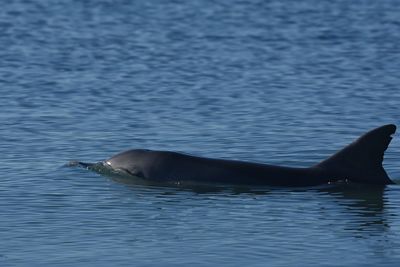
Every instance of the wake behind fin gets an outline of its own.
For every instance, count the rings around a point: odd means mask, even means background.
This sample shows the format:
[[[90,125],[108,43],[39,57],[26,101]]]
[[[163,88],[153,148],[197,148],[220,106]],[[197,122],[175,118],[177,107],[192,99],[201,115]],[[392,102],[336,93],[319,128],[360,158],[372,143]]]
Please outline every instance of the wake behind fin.
[[[344,180],[346,179],[353,182],[375,184],[393,184],[394,182],[390,179],[382,165],[385,150],[386,150],[392,138],[391,135],[395,133],[396,129],[396,125],[391,124],[385,125],[372,130],[363,135],[353,142],[327,159],[321,162],[314,167],[326,170],[329,174],[334,176],[333,179],[338,180]]]

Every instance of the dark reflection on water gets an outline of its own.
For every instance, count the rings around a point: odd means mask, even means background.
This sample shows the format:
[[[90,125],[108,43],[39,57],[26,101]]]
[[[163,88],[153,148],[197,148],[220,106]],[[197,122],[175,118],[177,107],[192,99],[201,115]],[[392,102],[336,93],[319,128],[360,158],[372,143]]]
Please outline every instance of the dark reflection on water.
[[[145,182],[140,179],[136,180],[131,178],[113,176],[112,180],[126,185],[136,190],[138,186],[143,186],[149,188],[153,188],[155,191],[168,189],[162,195],[172,195],[184,192],[189,192],[197,194],[237,195],[238,199],[242,195],[246,195],[265,196],[268,202],[268,195],[280,195],[284,198],[288,198],[294,192],[298,199],[292,199],[291,205],[295,205],[296,201],[319,201],[315,197],[311,200],[307,196],[316,194],[322,196],[320,209],[324,210],[329,208],[333,213],[333,217],[337,216],[337,220],[345,220],[339,222],[343,225],[343,229],[346,233],[358,238],[367,238],[372,234],[381,234],[391,228],[387,220],[388,214],[385,208],[387,200],[385,197],[385,192],[389,186],[359,184],[351,183],[342,183],[318,186],[316,187],[291,188],[264,187],[217,185],[194,184],[188,185],[162,185]],[[329,201],[325,197],[330,196]]]
[[[385,210],[386,200],[384,196],[385,190],[385,186],[358,185],[354,184],[350,185],[341,185],[337,187],[328,188],[320,191],[331,195],[335,197],[335,202],[346,209],[345,212],[350,219],[348,225],[345,225],[345,229],[350,232],[356,237],[367,238],[370,234],[384,232],[390,227],[387,221],[387,214]]]

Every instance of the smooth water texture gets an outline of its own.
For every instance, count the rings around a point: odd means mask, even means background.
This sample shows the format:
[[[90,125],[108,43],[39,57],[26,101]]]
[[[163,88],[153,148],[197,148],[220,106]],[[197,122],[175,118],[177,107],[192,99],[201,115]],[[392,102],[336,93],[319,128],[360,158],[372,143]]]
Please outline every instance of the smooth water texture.
[[[399,124],[400,90],[400,6],[398,1],[321,1],[317,0],[295,1],[207,1],[77,1],[41,1],[19,0],[2,2],[0,13],[0,148],[1,153],[0,204],[0,266],[358,266],[400,266],[400,185],[377,187],[357,185],[342,185],[292,189],[278,188],[199,188],[155,187],[122,183],[83,169],[64,167],[69,160],[99,161],[128,148],[172,150],[204,156],[262,162],[290,166],[307,166],[317,163],[370,129],[388,123]],[[384,166],[394,181],[400,182],[400,139],[397,133],[386,153]]]

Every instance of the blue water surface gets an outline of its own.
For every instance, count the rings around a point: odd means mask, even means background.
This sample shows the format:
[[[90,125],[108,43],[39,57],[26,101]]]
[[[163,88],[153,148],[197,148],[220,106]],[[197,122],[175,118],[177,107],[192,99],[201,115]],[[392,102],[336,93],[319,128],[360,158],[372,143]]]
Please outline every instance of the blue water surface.
[[[261,162],[290,166],[309,166],[322,160],[370,129],[389,123],[399,124],[400,90],[400,6],[397,0],[331,1],[307,0],[164,1],[160,0],[141,1],[15,0],[2,3],[0,11],[0,134],[1,167],[0,190],[0,266],[400,266],[400,186],[337,185],[312,188],[199,188],[155,187],[121,183],[86,170],[63,166],[70,160],[99,161],[130,147],[178,151],[203,156]],[[400,139],[396,134],[385,156],[384,166],[392,179],[400,183]]]

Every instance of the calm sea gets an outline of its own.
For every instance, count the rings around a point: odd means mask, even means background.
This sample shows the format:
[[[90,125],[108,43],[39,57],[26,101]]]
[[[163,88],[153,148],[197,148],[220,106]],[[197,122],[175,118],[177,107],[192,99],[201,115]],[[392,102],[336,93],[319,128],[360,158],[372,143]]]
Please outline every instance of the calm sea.
[[[231,1],[127,1],[117,0],[77,1],[65,0],[51,1],[16,0],[2,2],[0,10],[0,266],[400,266],[400,185],[377,187],[355,185],[292,189],[262,188],[191,188],[151,187],[120,183],[86,170],[63,166],[70,160],[99,161],[130,147],[179,151],[204,156],[252,161],[291,166],[307,166],[317,163],[372,128],[389,123],[399,124],[400,90],[400,1],[243,0]],[[400,183],[400,136],[396,135],[385,155],[385,167],[391,178]]]

